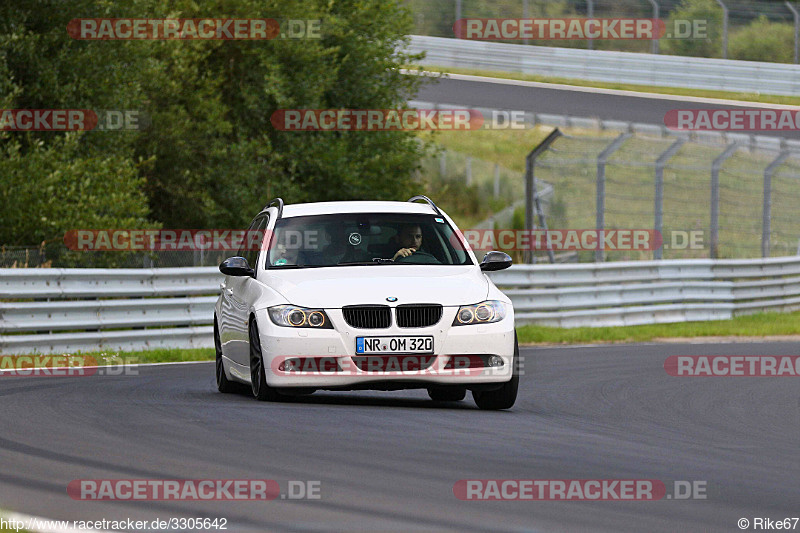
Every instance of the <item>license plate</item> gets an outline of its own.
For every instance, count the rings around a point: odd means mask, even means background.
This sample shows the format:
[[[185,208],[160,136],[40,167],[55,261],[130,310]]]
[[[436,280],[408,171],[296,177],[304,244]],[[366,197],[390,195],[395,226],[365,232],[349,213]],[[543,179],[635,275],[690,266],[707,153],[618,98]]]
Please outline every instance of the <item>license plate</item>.
[[[382,337],[356,337],[356,354],[412,353],[433,354],[433,336],[384,336]]]

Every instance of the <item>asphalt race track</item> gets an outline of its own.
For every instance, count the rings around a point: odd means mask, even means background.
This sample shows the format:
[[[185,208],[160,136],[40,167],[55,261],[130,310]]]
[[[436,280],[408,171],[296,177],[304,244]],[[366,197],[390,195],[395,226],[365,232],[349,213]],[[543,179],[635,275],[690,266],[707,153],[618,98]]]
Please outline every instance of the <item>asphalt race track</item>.
[[[798,342],[726,345],[675,344],[523,349],[525,361],[518,402],[510,412],[478,411],[470,396],[461,403],[433,404],[424,392],[322,392],[287,403],[260,403],[244,395],[216,393],[211,363],[139,367],[134,376],[50,377],[0,377],[2,432],[0,439],[0,501],[5,509],[47,518],[81,520],[193,517],[227,518],[230,531],[735,531],[738,518],[786,518],[800,515],[800,390],[798,378],[670,377],[662,367],[668,355],[798,355]],[[74,479],[275,479],[285,493],[290,480],[321,481],[321,499],[256,502],[140,501],[72,501],[65,489]],[[454,497],[453,484],[460,479],[657,479],[665,482],[669,493],[674,480],[707,481],[707,500],[616,501],[461,501]]]
[[[713,103],[685,101],[678,97],[667,95],[652,96],[623,94],[606,94],[593,89],[569,88],[539,84],[528,84],[503,80],[493,82],[468,79],[450,79],[445,78],[424,85],[414,99],[421,101],[464,106],[528,111],[538,113],[554,114],[663,125],[665,113],[673,109],[714,109],[768,107],[778,108],[787,106],[773,106],[766,104],[743,103],[737,106],[730,103]],[[800,139],[800,131],[755,132],[764,135]]]

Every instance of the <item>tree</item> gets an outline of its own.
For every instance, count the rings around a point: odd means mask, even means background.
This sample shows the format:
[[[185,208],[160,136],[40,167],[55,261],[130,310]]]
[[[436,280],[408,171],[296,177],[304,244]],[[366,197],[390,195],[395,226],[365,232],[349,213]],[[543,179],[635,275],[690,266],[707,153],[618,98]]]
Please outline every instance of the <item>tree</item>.
[[[12,178],[0,181],[0,195],[11,199],[23,189],[35,197],[37,184],[52,185],[53,202],[77,206],[66,219],[77,227],[102,223],[146,223],[148,219],[172,228],[243,227],[271,196],[283,196],[288,202],[342,199],[399,199],[413,191],[412,175],[426,147],[410,132],[277,132],[269,122],[274,110],[289,108],[347,108],[378,109],[404,107],[424,78],[400,74],[399,68],[419,59],[401,51],[412,22],[409,12],[396,2],[372,0],[329,2],[325,0],[208,0],[200,3],[192,0],[76,0],[68,3],[57,0],[21,0],[0,5],[0,96],[4,108],[133,109],[149,115],[150,127],[138,132],[91,132],[81,135],[46,132],[6,132],[0,139],[4,168]],[[82,41],[68,37],[66,24],[75,17],[145,17],[152,18],[261,18],[321,20],[322,39],[251,41]],[[53,207],[44,197],[2,215],[0,224],[7,228],[28,228],[23,232],[6,232],[0,242],[29,242],[57,238],[62,225],[27,225]],[[102,183],[115,205],[102,206],[94,188]],[[118,217],[95,219],[87,214],[93,210]]]
[[[677,20],[689,21],[700,20],[707,21],[707,38],[675,38],[662,40],[662,50],[664,54],[700,57],[721,57],[723,11],[715,0],[682,0],[680,6],[671,13],[666,28],[674,28]]]
[[[789,63],[793,62],[794,30],[791,24],[770,22],[766,16],[762,15],[746,26],[738,29],[730,35],[730,58],[741,60],[778,62]]]

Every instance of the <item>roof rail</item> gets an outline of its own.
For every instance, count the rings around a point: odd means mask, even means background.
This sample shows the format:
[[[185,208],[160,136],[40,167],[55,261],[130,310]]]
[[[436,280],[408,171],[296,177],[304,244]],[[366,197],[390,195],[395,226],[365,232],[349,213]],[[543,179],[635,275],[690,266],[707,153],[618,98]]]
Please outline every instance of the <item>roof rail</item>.
[[[422,195],[418,195],[409,199],[408,202],[414,202],[418,200],[424,200],[433,208],[435,212],[441,216],[443,216],[443,214],[432,200],[426,196]]]
[[[277,208],[278,212],[276,220],[281,218],[284,206],[284,202],[282,198],[278,197],[273,199],[268,203],[265,206],[262,211],[268,210],[267,209],[277,203]]]

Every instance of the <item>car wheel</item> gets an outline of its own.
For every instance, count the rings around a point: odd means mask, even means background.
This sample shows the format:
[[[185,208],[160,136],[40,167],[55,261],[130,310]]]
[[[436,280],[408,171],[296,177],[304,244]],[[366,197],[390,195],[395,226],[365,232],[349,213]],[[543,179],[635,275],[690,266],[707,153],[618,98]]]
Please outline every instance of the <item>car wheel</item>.
[[[427,389],[428,394],[433,401],[442,402],[454,402],[463,400],[466,395],[466,388],[433,387]]]
[[[512,364],[512,376],[511,380],[505,383],[499,389],[488,391],[472,391],[474,401],[480,409],[487,410],[493,410],[508,409],[513,406],[517,398],[519,379],[519,351],[516,333],[515,334],[514,352]]]
[[[252,390],[254,397],[260,401],[278,401],[280,397],[279,393],[273,388],[266,383],[266,372],[260,340],[257,327],[255,321],[251,319],[249,329],[250,351],[250,366]]]
[[[218,391],[222,393],[229,393],[234,391],[234,384],[227,379],[223,365],[221,342],[217,322],[215,317],[214,324],[214,342],[216,355],[215,356],[216,380]]]

